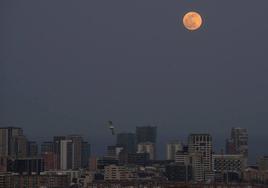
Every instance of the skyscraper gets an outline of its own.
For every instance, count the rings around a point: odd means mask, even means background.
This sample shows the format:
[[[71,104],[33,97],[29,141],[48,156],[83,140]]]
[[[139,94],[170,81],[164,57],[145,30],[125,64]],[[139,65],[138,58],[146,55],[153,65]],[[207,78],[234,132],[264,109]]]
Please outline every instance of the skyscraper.
[[[0,130],[0,155],[3,156],[11,156],[12,152],[12,145],[14,148],[14,144],[12,142],[12,138],[15,136],[19,136],[23,135],[23,130],[21,128],[15,127],[1,127]]]
[[[188,147],[190,156],[193,156],[193,159],[195,159],[195,164],[193,164],[193,168],[194,168],[198,169],[199,175],[197,175],[201,177],[201,168],[203,168],[204,178],[205,181],[205,174],[210,174],[212,171],[212,137],[208,134],[191,134],[188,139]]]
[[[72,141],[72,156],[73,154],[72,161],[72,167],[73,169],[77,169],[81,168],[82,162],[82,146],[83,140],[82,136],[78,135],[69,135],[67,139]]]
[[[12,136],[11,143],[12,143],[11,148],[11,154],[10,156],[14,158],[23,158],[27,157],[28,153],[28,142],[27,138],[23,135],[15,135],[17,136]]]
[[[212,168],[212,137],[208,134],[191,134],[189,137],[188,141],[189,147],[189,153],[201,153],[204,161],[204,165],[205,169],[210,171]]]
[[[157,127],[153,126],[144,126],[142,127],[136,127],[136,140],[137,144],[147,142],[156,143],[157,135]]]
[[[124,151],[128,153],[135,153],[136,151],[136,141],[135,143],[136,137],[135,139],[136,135],[133,133],[121,133],[117,134],[117,142],[116,140],[117,144],[116,145],[120,147],[123,147]]]
[[[176,141],[172,141],[167,144],[166,149],[166,156],[167,160],[175,160],[176,152],[179,151],[183,151],[183,144],[181,142],[174,140]]]
[[[247,129],[243,128],[232,128],[231,133],[231,138],[226,141],[226,153],[229,154],[240,154],[244,155],[245,158],[248,158],[248,136]]]
[[[73,165],[73,149],[72,140],[61,140],[60,143],[60,169],[64,170],[71,169],[72,169]]]
[[[59,170],[61,167],[61,160],[60,162],[61,158],[61,141],[66,139],[66,136],[54,136],[53,140],[54,146],[54,151],[57,157],[57,163],[55,164],[59,165],[57,167]]]
[[[84,168],[88,168],[89,166],[89,162],[91,151],[91,145],[87,142],[83,142],[82,145],[82,167]]]

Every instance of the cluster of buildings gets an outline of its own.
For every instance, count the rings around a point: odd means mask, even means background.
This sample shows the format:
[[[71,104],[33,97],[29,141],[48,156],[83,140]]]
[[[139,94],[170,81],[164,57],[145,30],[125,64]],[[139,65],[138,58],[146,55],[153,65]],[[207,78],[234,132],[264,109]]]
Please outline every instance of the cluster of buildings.
[[[230,138],[226,140],[226,150],[219,153],[213,153],[213,140],[211,134],[189,134],[187,142],[183,142],[175,140],[169,142],[166,146],[166,160],[159,160],[157,157],[157,127],[151,126],[144,126],[142,127],[136,127],[136,133],[122,133],[116,134],[116,143],[107,146],[107,151],[105,156],[97,157],[90,154],[90,144],[83,139],[80,135],[56,136],[50,141],[44,142],[39,145],[36,142],[30,141],[25,137],[21,128],[13,127],[4,127],[0,128],[0,188],[4,187],[6,188],[13,187],[20,188],[24,187],[31,188],[35,187],[54,188],[83,187],[83,188],[94,187],[132,187],[139,185],[150,187],[184,186],[196,187],[196,185],[202,185],[206,186],[218,184],[225,185],[268,185],[268,156],[259,157],[257,164],[253,166],[248,165],[248,134],[246,129],[240,128],[232,128]]]
[[[7,188],[12,187],[20,188],[25,187],[29,188],[38,187],[50,187],[65,188],[72,184],[74,180],[77,181],[77,178],[81,176],[81,169],[86,169],[88,168],[90,153],[90,144],[84,140],[82,136],[78,135],[59,136],[55,136],[52,141],[44,142],[40,145],[33,141],[30,141],[24,134],[22,128],[16,127],[0,127],[0,188]]]

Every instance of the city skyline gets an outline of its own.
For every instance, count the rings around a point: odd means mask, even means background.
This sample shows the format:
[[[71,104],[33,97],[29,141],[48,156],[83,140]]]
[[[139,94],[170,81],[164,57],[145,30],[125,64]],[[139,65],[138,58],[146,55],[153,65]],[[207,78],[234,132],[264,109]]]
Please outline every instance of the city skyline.
[[[250,0],[225,1],[215,2],[167,1],[157,0],[125,2],[121,1],[73,2],[69,0],[62,2],[36,1],[18,2],[12,1],[1,1],[0,7],[3,15],[0,22],[3,27],[0,32],[1,44],[0,84],[2,89],[0,95],[0,125],[18,125],[24,128],[29,135],[40,137],[47,135],[72,132],[88,133],[92,139],[101,142],[100,138],[107,137],[105,121],[111,119],[116,123],[119,130],[129,129],[149,123],[157,125],[163,135],[170,135],[177,131],[185,135],[189,132],[200,132],[205,131],[218,136],[227,134],[230,128],[239,126],[247,128],[254,143],[250,143],[254,149],[263,142],[267,142],[267,80],[267,60],[266,49],[268,28],[266,11],[267,1],[254,2]],[[184,14],[194,9],[202,15],[204,22],[202,27],[197,32],[190,32],[185,29],[181,21]]]
[[[20,1],[16,0],[1,0],[0,5],[0,171],[0,187],[42,186],[66,188],[73,188],[94,186],[102,188],[108,182],[151,184],[188,183],[194,188],[196,183],[214,184],[225,183],[268,185],[268,151],[265,145],[268,141],[268,58],[267,54],[268,28],[267,0],[199,1],[177,0],[173,1],[155,0],[110,0],[84,1],[62,0],[53,1],[35,0]]]

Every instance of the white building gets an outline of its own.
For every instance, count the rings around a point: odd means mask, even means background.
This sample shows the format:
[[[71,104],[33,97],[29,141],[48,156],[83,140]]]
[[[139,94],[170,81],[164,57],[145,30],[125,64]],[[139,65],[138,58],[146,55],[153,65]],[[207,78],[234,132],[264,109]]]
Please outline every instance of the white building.
[[[60,143],[60,168],[63,170],[71,169],[72,167],[73,150],[72,145],[72,140],[61,140]]]

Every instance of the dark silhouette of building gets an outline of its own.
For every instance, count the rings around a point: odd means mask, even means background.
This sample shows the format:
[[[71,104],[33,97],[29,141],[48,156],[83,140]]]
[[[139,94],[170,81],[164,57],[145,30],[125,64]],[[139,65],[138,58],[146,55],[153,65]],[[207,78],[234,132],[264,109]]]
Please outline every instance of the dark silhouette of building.
[[[89,166],[89,160],[91,152],[91,145],[87,142],[83,142],[82,145],[82,167],[84,168],[88,168]]]
[[[18,173],[22,175],[26,175],[39,174],[44,171],[44,162],[42,158],[21,158],[23,159],[19,159],[11,160],[8,164],[8,171],[11,172]]]
[[[124,150],[129,153],[135,153],[136,151],[136,135],[133,133],[119,133],[118,135],[117,133],[117,138],[116,143],[117,143],[116,145],[120,147],[123,147]]]
[[[136,142],[137,144],[147,142],[156,143],[157,135],[157,127],[153,126],[144,126],[142,127],[136,127]]]
[[[37,143],[33,141],[30,141],[29,140],[27,149],[28,157],[37,157],[38,155],[38,144]]]
[[[192,180],[192,170],[191,166],[186,165],[182,164],[174,164],[170,165],[167,165],[166,168],[165,174],[169,181],[184,182],[188,182]]]
[[[48,152],[55,152],[56,154],[54,147],[55,143],[54,145],[54,142],[48,141],[47,142],[43,142],[41,145],[41,154]]]

